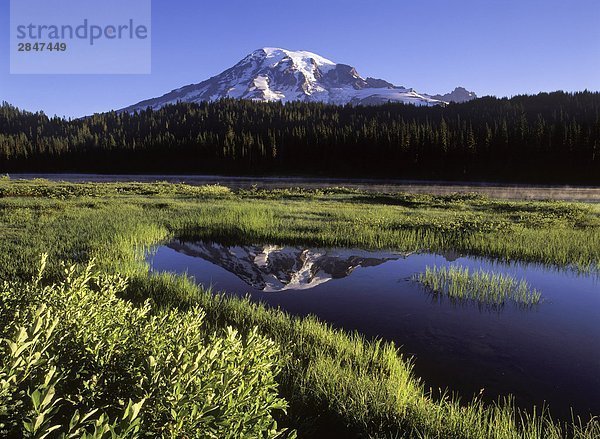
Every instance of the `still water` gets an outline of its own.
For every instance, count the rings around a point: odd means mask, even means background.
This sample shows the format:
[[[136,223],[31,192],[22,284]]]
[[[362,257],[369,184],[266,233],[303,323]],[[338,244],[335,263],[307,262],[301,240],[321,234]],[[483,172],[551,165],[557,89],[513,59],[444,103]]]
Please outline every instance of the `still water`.
[[[152,270],[185,273],[194,277],[197,283],[236,295],[245,295],[296,315],[313,314],[337,327],[358,331],[368,337],[376,337],[395,342],[404,353],[414,357],[415,372],[431,389],[446,388],[468,399],[479,392],[487,401],[511,393],[519,406],[529,408],[547,401],[554,416],[569,418],[571,406],[578,415],[600,414],[600,280],[597,274],[588,275],[531,264],[507,264],[455,254],[405,254],[385,251],[371,252],[354,249],[323,249],[266,245],[228,246],[210,242],[186,242],[174,240],[151,250],[147,258]],[[481,268],[509,274],[526,280],[543,294],[543,302],[528,310],[507,303],[502,309],[492,309],[469,302],[456,304],[447,299],[438,300],[411,279],[414,275],[433,265],[440,266],[458,265],[475,269]]]

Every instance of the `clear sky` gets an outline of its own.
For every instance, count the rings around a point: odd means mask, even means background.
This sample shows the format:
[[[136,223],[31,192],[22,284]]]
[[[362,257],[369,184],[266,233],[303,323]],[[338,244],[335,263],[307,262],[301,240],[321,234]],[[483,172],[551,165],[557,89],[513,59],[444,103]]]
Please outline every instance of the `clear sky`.
[[[202,81],[233,65],[251,51],[266,46],[313,51],[334,61],[354,65],[361,75],[377,77],[430,94],[447,92],[460,85],[481,95],[509,96],[516,94],[558,90],[600,90],[600,0],[373,0],[369,1],[337,0],[152,0],[152,73],[148,75],[9,75],[9,0],[0,0],[0,99],[29,110],[42,110],[49,114],[72,117],[119,108],[159,95],[181,86]]]

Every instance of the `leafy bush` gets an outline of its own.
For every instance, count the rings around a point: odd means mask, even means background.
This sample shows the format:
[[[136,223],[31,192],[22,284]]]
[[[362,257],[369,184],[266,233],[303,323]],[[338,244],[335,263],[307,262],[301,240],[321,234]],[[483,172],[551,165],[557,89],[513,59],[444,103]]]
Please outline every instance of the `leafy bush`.
[[[138,308],[117,296],[127,287],[127,279],[117,275],[110,276],[94,273],[91,264],[81,271],[68,266],[61,282],[45,287],[41,285],[45,257],[39,275],[30,282],[5,282],[0,288],[0,336],[5,338],[0,348],[0,435],[21,437],[101,438],[110,437],[133,438],[142,436],[224,438],[255,437],[273,438],[282,434],[273,418],[274,410],[286,410],[286,402],[278,397],[275,375],[279,372],[279,352],[273,342],[252,331],[243,339],[233,328],[211,334],[203,328],[204,312],[198,306],[186,312],[174,310],[154,310],[148,301]]]

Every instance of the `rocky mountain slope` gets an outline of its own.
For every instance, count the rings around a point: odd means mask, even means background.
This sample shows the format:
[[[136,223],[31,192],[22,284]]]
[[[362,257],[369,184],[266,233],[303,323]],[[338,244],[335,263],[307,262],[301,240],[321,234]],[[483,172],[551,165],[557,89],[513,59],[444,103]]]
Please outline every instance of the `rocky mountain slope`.
[[[148,108],[157,109],[169,104],[180,102],[189,102],[193,103],[230,98],[288,102],[292,101],[323,102],[332,104],[375,105],[390,102],[400,102],[418,105],[442,105],[451,101],[462,102],[476,98],[475,94],[461,87],[448,94],[431,96],[413,89],[395,85],[382,79],[364,78],[350,65],[336,63],[318,55],[307,51],[292,51],[279,48],[262,48],[251,53],[232,67],[218,75],[199,83],[186,86],[172,91],[160,97],[143,101],[121,110],[131,112]]]

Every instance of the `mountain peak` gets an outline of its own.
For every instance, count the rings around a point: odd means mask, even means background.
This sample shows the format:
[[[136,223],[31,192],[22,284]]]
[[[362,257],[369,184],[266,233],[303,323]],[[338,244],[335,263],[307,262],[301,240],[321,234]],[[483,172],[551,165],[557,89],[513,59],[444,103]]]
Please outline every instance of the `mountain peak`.
[[[323,102],[332,104],[375,105],[390,102],[399,102],[417,105],[442,105],[452,100],[443,97],[466,100],[473,99],[475,95],[462,88],[457,88],[453,92],[443,96],[432,96],[392,84],[382,79],[363,78],[354,67],[346,64],[336,63],[313,52],[272,47],[263,47],[252,52],[232,67],[205,81],[180,88],[157,98],[147,100],[121,110],[129,112],[138,111],[148,108],[157,109],[169,104],[180,102],[195,102],[212,101],[227,98],[288,102],[292,101]]]
[[[315,53],[309,51],[293,50],[286,49],[282,48],[272,47],[264,47],[255,51],[252,53],[257,53],[263,52],[268,57],[286,56],[297,59],[304,58],[309,59],[311,58],[320,63],[332,65],[336,64],[332,61],[327,59]]]
[[[258,49],[254,52],[258,52],[262,51],[266,53],[268,55],[274,52],[284,52],[286,49],[275,47],[264,47],[260,49]]]
[[[452,92],[441,95],[435,95],[431,97],[448,102],[462,103],[477,98],[477,95],[473,92],[468,91],[467,89],[461,86],[457,86]]]

